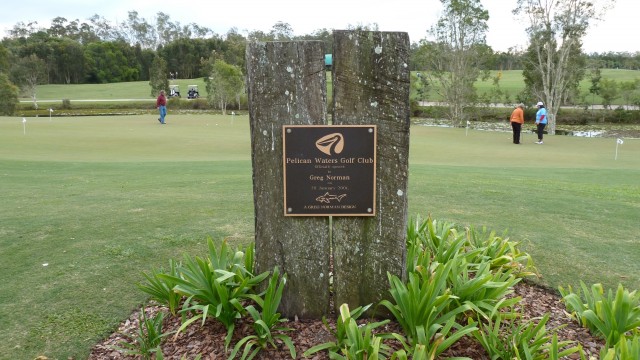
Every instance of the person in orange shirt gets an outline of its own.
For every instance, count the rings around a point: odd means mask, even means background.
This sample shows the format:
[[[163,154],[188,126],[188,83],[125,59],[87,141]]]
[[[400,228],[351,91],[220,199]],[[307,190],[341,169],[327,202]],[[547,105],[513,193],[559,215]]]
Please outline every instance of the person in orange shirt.
[[[522,125],[524,122],[524,104],[521,103],[514,109],[510,117],[510,123],[513,130],[513,144],[520,144],[520,137]]]

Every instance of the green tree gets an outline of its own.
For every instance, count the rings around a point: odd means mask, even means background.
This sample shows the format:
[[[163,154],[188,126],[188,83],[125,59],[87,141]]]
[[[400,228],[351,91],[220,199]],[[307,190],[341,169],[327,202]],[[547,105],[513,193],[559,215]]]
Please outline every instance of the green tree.
[[[13,115],[18,104],[18,88],[11,82],[6,74],[0,72],[0,115],[7,116]]]
[[[429,82],[424,75],[420,72],[416,72],[411,74],[410,83],[412,96],[411,100],[416,101],[423,101],[427,99],[428,93],[430,89],[430,85]]]
[[[92,43],[88,45],[84,53],[86,66],[85,75],[86,81],[90,83],[106,83],[128,81],[135,81],[139,79],[140,70],[135,60],[135,50],[125,42],[120,41],[114,42],[102,42]]]
[[[45,62],[34,54],[32,54],[19,60],[11,69],[11,77],[14,83],[18,85],[22,91],[32,99],[35,109],[38,109],[37,100],[37,85],[42,84],[46,82],[46,66]]]
[[[212,62],[210,75],[206,80],[207,99],[210,105],[217,105],[226,116],[226,109],[228,104],[233,101],[243,92],[244,88],[243,74],[240,68],[234,65],[231,65],[220,59],[215,59],[213,55],[211,59]]]
[[[578,83],[584,75],[584,60],[582,54],[582,41],[592,21],[605,11],[612,0],[518,0],[514,14],[523,16],[528,21],[526,30],[528,34],[530,43],[524,61],[524,69],[523,73],[527,89],[536,99],[544,102],[548,112],[549,124],[549,132],[555,135],[556,117],[559,107],[575,91]]]
[[[293,27],[289,24],[281,21],[279,21],[271,27],[272,29],[269,33],[271,38],[277,41],[287,41],[292,39],[294,35]]]
[[[593,111],[594,97],[600,94],[600,82],[602,79],[601,73],[601,69],[599,67],[595,67],[590,70],[590,80],[591,84],[589,88],[589,92],[592,96],[591,104],[592,108],[592,113]]]
[[[155,48],[157,45],[156,29],[150,24],[149,24],[145,18],[140,18],[137,11],[129,11],[127,20],[122,22],[120,26],[121,30],[127,37],[128,44],[139,44],[144,48]]]
[[[208,39],[199,39],[179,38],[167,44],[157,53],[167,61],[169,71],[177,73],[179,78],[194,78],[207,76],[207,71],[203,67],[202,59],[208,59],[212,51],[216,51],[219,55],[223,55],[222,51],[223,47],[223,41],[219,37],[215,36]]]
[[[62,82],[66,84],[73,83],[80,83],[83,79],[85,63],[84,62],[84,50],[79,42],[69,39],[63,39],[56,42],[53,46],[53,53],[55,61],[55,72],[57,76],[54,80],[55,83]]]
[[[441,0],[444,10],[437,23],[430,30],[436,40],[432,49],[428,54],[429,74],[432,83],[439,83],[442,98],[449,105],[448,116],[454,126],[466,123],[466,110],[476,102],[477,96],[474,84],[481,74],[481,70],[490,53],[485,37],[488,27],[487,22],[489,18],[488,12],[484,10],[479,0]]]
[[[3,73],[8,74],[10,69],[10,64],[9,60],[10,58],[10,54],[7,48],[2,44],[0,44],[0,73]]]
[[[166,91],[169,87],[167,63],[164,59],[156,55],[151,65],[149,72],[149,84],[151,88],[151,96],[153,97],[157,96],[160,90],[164,90]]]
[[[618,83],[614,80],[605,78],[600,81],[600,95],[602,99],[602,104],[605,109],[610,109],[611,105],[619,96],[619,90]]]
[[[241,34],[240,34],[236,28],[233,28],[228,31],[224,40],[224,59],[227,63],[238,66],[241,68],[244,68],[246,47],[247,41],[245,37]]]
[[[624,81],[620,82],[619,86],[620,92],[624,102],[624,105],[628,106],[633,105],[638,102],[638,100],[640,97],[640,80],[636,79],[631,81]]]

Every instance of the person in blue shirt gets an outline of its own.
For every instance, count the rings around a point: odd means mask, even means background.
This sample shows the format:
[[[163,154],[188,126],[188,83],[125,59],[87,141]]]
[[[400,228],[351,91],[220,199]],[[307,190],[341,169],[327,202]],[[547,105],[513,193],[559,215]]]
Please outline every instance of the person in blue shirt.
[[[543,144],[543,132],[546,125],[548,121],[547,116],[547,111],[545,107],[543,102],[539,101],[536,105],[538,109],[536,116],[535,124],[537,125],[538,140],[535,144]]]

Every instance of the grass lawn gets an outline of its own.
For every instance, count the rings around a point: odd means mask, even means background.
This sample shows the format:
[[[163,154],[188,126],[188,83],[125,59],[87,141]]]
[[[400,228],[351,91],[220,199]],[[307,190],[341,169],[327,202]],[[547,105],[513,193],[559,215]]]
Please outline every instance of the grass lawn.
[[[3,192],[0,212],[0,328],[6,339],[0,343],[0,353],[15,359],[32,359],[41,354],[51,358],[86,358],[90,348],[146,300],[135,284],[142,280],[141,272],[167,264],[168,259],[206,252],[206,238],[227,238],[235,245],[253,240],[253,207],[248,117],[244,116],[178,115],[169,114],[166,126],[159,125],[154,114],[142,116],[27,118],[26,135],[20,118],[0,117],[0,186]],[[512,145],[508,133],[471,131],[465,137],[465,130],[414,126],[411,135],[409,193],[410,213],[477,227],[485,226],[500,233],[508,228],[508,237],[522,242],[543,275],[539,282],[551,286],[601,281],[609,288],[621,282],[629,288],[640,289],[640,241],[637,228],[640,217],[640,140],[626,139],[614,161],[616,139],[548,136],[542,146],[533,144],[533,135],[525,134],[523,146]]]
[[[39,101],[48,102],[42,108],[60,106],[57,104],[49,105],[54,99],[57,103],[63,99],[70,99],[73,106],[75,100],[97,100],[136,99],[152,101],[156,98],[150,94],[150,87],[148,81],[131,82],[107,84],[57,85],[39,85],[37,91],[37,97]],[[524,81],[521,70],[510,70],[506,71],[491,71],[490,78],[484,81],[476,81],[476,87],[479,94],[489,93],[494,87],[493,80],[500,72],[500,88],[513,99],[524,89]],[[603,69],[601,74],[603,79],[611,79],[618,82],[633,81],[640,78],[640,71],[635,70]],[[179,79],[170,81],[170,84],[179,85],[182,97],[186,98],[188,86],[192,84],[197,85],[201,97],[206,97],[206,87],[203,78],[197,79]],[[581,83],[581,92],[588,94],[591,83],[587,76]],[[440,100],[436,92],[432,90],[424,101],[436,101]],[[598,96],[589,95],[588,100],[600,105],[602,99]],[[329,86],[328,98],[331,98],[331,74],[327,72],[327,82]],[[617,99],[613,104],[623,104],[622,99]],[[23,97],[22,101],[30,101],[29,97]]]

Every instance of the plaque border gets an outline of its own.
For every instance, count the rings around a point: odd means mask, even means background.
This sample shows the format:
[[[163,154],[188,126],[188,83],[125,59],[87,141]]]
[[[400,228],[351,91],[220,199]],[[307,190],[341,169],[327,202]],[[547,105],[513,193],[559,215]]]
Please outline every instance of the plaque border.
[[[283,176],[283,211],[285,217],[316,217],[333,216],[356,217],[375,217],[377,212],[377,156],[377,125],[282,125],[282,146]],[[286,151],[286,128],[325,128],[329,129],[350,128],[374,128],[373,151],[373,157],[374,161],[373,166],[373,182],[372,191],[373,189],[372,200],[373,207],[371,213],[351,213],[347,214],[325,213],[302,214],[298,213],[287,213],[287,202]]]

